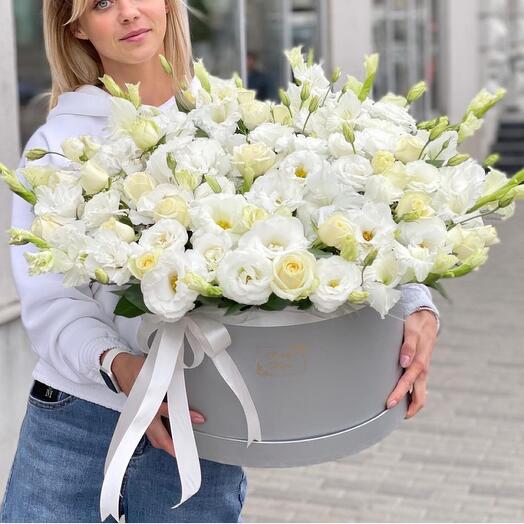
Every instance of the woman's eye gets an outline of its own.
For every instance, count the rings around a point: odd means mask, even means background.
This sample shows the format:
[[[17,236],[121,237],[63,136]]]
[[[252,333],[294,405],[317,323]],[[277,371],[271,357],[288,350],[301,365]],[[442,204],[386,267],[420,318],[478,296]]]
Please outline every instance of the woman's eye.
[[[99,0],[101,1],[97,1],[94,6],[94,9],[99,10],[103,10],[108,8],[109,7],[110,7],[111,2],[108,0]]]

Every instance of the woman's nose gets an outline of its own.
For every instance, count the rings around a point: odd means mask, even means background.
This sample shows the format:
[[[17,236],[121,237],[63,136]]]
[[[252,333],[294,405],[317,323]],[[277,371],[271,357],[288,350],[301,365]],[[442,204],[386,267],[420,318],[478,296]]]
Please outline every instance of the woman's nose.
[[[133,21],[139,18],[140,12],[137,6],[137,0],[121,0],[118,2],[119,10],[119,16],[121,23],[128,23]]]

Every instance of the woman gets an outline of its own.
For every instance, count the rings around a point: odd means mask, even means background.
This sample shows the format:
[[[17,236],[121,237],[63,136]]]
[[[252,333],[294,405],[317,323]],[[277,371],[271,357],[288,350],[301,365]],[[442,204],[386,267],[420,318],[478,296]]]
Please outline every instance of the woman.
[[[64,288],[58,275],[45,275],[35,279],[28,277],[23,247],[12,249],[12,265],[22,308],[22,319],[39,360],[33,372],[34,382],[2,506],[1,521],[66,522],[99,521],[99,498],[106,454],[119,414],[145,359],[136,340],[138,320],[113,316],[113,309],[118,298],[102,286],[86,286],[72,289]],[[46,48],[53,79],[51,109],[46,124],[35,133],[26,147],[58,151],[65,138],[80,135],[103,135],[109,112],[109,95],[98,86],[98,78],[108,73],[121,85],[140,82],[142,101],[165,109],[174,103],[174,96],[181,81],[190,76],[191,49],[186,8],[180,0],[44,0],[44,21]],[[202,487],[196,495],[177,509],[170,509],[181,497],[175,454],[170,436],[161,417],[168,417],[167,404],[163,403],[134,453],[122,484],[120,512],[128,522],[236,522],[239,518],[246,491],[246,479],[242,468],[202,460]],[[404,291],[404,309],[408,316],[401,364],[408,369],[388,400],[388,406],[399,401],[412,389],[412,398],[407,417],[413,416],[424,404],[427,370],[436,335],[438,318],[429,294],[423,286],[407,286]],[[30,206],[20,199],[13,199],[13,226],[28,229],[34,218]],[[165,54],[174,65],[177,77],[173,81],[161,69],[159,54]],[[112,382],[106,384],[100,372],[100,366],[113,373]],[[194,424],[203,423],[203,415],[191,410]],[[53,227],[52,223],[42,220],[38,227]]]

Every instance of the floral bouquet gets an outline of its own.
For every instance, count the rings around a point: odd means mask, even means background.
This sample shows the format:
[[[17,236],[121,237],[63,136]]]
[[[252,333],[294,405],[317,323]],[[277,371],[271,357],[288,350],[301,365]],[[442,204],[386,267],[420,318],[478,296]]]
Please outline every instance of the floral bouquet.
[[[482,165],[456,149],[482,125],[484,115],[505,95],[503,89],[493,95],[483,90],[473,99],[460,123],[450,123],[446,116],[419,123],[409,114],[410,106],[427,90],[424,82],[414,85],[404,97],[390,94],[375,102],[370,96],[378,65],[378,55],[366,57],[364,82],[349,75],[339,90],[341,71],[337,68],[329,79],[321,66],[296,48],[286,52],[295,80],[280,92],[280,103],[255,100],[255,92],[244,88],[239,76],[226,80],[209,75],[201,61],[194,63],[195,76],[179,93],[176,104],[166,111],[141,104],[138,84],[121,89],[109,76],[101,79],[113,98],[108,133],[104,138],[81,136],[64,141],[62,151],[28,150],[27,159],[37,161],[48,155],[60,155],[69,161],[66,167],[30,165],[21,171],[26,183],[2,165],[2,177],[13,191],[34,206],[35,218],[30,231],[11,229],[11,244],[33,244],[38,250],[26,253],[30,275],[52,272],[63,274],[65,287],[94,282],[119,286],[115,315],[152,318],[145,335],[159,331],[153,345],[149,383],[158,367],[170,361],[165,377],[165,388],[145,411],[153,414],[174,376],[183,390],[183,342],[186,333],[194,351],[217,357],[210,333],[221,329],[191,320],[190,311],[205,308],[232,314],[253,309],[275,311],[290,309],[329,315],[370,306],[384,317],[400,298],[399,284],[420,283],[441,290],[441,280],[465,275],[485,263],[489,247],[498,241],[495,228],[484,223],[483,217],[492,213],[507,218],[514,212],[514,200],[523,196],[524,170],[510,179],[493,167],[493,157]],[[199,488],[198,456],[190,444],[191,428],[187,418],[181,428],[172,427],[176,441],[185,500]],[[222,350],[222,372],[242,403],[248,419],[249,442],[260,439],[260,428],[249,393],[237,369]],[[112,445],[106,466],[106,507],[118,507],[120,473],[112,470],[129,459],[136,443],[132,438],[121,456],[126,432],[118,430],[121,446]],[[136,415],[145,409],[147,392],[139,399],[130,394],[129,410]],[[178,396],[168,390],[170,415]],[[139,439],[148,424],[133,426]],[[166,74],[173,74],[172,66],[161,56]],[[161,353],[175,351],[160,365]],[[190,451],[178,452],[185,440]],[[182,331],[169,330],[185,321]]]

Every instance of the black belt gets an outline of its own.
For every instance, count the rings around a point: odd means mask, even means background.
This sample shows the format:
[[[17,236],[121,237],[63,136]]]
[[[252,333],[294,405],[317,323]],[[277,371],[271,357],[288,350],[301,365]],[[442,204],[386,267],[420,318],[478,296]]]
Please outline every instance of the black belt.
[[[30,395],[39,400],[50,402],[54,402],[58,400],[61,391],[45,384],[35,379],[30,393]]]

